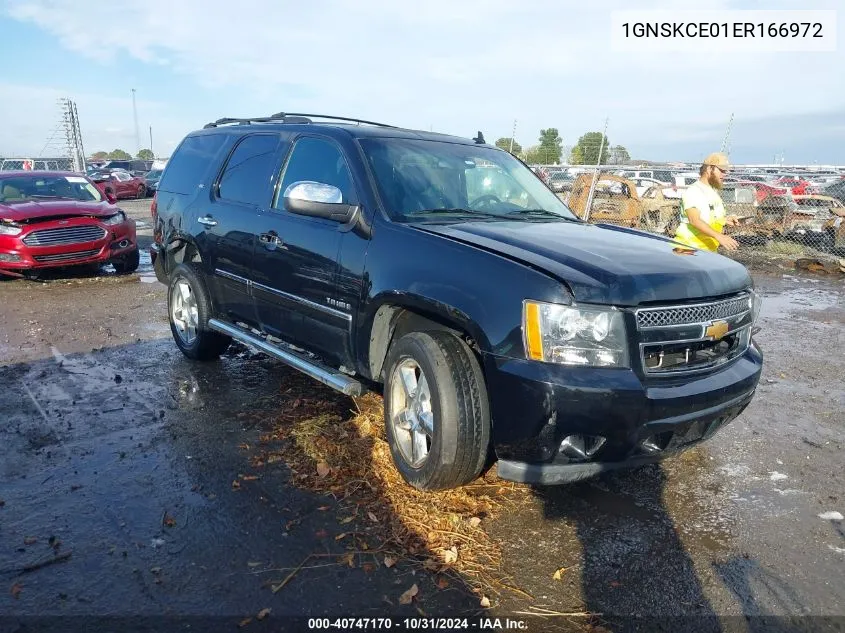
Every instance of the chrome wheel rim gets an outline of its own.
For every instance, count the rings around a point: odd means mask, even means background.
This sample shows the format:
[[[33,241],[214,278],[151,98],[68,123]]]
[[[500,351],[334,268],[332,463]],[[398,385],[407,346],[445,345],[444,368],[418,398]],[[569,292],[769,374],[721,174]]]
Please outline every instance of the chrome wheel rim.
[[[175,327],[177,333],[184,344],[189,345],[193,343],[197,336],[198,322],[198,309],[195,295],[188,281],[182,278],[175,283],[171,290],[170,313],[171,321]]]
[[[398,451],[405,462],[413,468],[417,469],[423,466],[428,458],[432,443],[435,427],[434,415],[432,411],[431,394],[429,384],[419,364],[412,359],[406,359],[399,363],[393,372],[390,383],[390,404],[389,418]]]

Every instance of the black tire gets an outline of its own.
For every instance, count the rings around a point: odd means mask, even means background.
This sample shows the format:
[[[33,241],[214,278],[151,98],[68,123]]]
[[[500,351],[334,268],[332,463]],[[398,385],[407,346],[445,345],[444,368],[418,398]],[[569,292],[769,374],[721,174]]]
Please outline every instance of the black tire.
[[[118,274],[127,274],[136,271],[139,266],[140,260],[139,250],[137,248],[130,252],[111,262]]]
[[[488,397],[482,369],[476,357],[464,342],[450,333],[439,331],[411,332],[403,336],[392,345],[387,357],[384,390],[385,422],[386,435],[395,465],[406,482],[415,488],[429,491],[459,487],[476,479],[485,466],[490,441],[491,423]],[[428,454],[424,462],[416,467],[405,458],[399,445],[400,439],[392,422],[389,418],[394,406],[401,406],[393,389],[403,390],[396,370],[407,362],[417,365],[428,384],[430,395],[430,412],[433,416],[433,430],[430,438],[426,438]]]
[[[168,319],[174,340],[181,351],[188,358],[202,361],[215,360],[228,348],[232,338],[208,328],[208,322],[213,316],[212,305],[201,267],[194,263],[182,263],[175,267],[169,277],[168,294]],[[189,337],[184,337],[179,326],[174,319],[174,309],[175,293],[180,291],[181,284],[187,284],[196,306],[196,318],[195,335],[191,341]]]

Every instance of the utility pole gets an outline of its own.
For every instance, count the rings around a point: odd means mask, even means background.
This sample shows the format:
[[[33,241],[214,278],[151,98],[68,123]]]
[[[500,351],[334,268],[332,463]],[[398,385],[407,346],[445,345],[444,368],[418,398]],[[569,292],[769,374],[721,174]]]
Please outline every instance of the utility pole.
[[[152,126],[149,126],[150,147],[150,149],[151,153],[152,152],[154,157],[155,157],[155,153],[153,149],[153,141],[152,130]]]
[[[511,153],[513,153],[513,147],[515,139],[515,133],[517,122],[516,118],[514,121],[509,151]]]
[[[599,173],[600,169],[601,161],[608,124],[609,119],[606,118],[596,165],[585,208],[584,217],[585,222],[589,220],[590,212]]]
[[[135,132],[136,148],[136,155],[141,150],[140,143],[140,137],[139,132],[137,112],[135,96],[136,90],[137,89],[131,88],[133,109],[134,123]]]
[[[726,132],[721,145],[720,151],[725,153],[728,146],[728,142],[731,131],[734,118],[734,113],[731,113],[731,115]]]

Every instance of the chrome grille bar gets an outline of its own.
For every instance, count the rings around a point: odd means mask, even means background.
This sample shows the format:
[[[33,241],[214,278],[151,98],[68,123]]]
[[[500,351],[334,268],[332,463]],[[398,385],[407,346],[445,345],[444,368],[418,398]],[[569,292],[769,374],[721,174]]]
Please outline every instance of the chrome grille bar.
[[[642,308],[635,311],[637,326],[638,330],[696,324],[738,316],[751,310],[751,296],[746,294],[741,296],[715,302],[687,305],[647,308]]]
[[[107,232],[102,227],[90,225],[61,228],[39,230],[28,234],[23,240],[24,244],[31,246],[45,246],[66,245],[90,242],[101,239],[106,236]]]
[[[35,260],[42,263],[51,263],[69,261],[91,257],[96,255],[100,252],[99,248],[90,250],[67,253],[51,255],[38,255],[34,256]]]

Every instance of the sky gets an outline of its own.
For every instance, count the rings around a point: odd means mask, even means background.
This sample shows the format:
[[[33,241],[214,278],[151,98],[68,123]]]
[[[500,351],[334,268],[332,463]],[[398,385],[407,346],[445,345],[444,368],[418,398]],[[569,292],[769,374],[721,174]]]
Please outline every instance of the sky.
[[[670,17],[699,3],[678,0],[575,2],[568,0],[430,0],[418,3],[381,0],[288,2],[263,0],[147,0],[135,3],[101,3],[58,0],[0,1],[0,53],[5,61],[0,83],[0,156],[56,155],[61,98],[73,99],[77,106],[86,153],[120,148],[134,153],[151,145],[157,156],[168,156],[185,134],[221,117],[264,116],[282,111],[348,116],[469,137],[481,130],[489,143],[512,134],[523,147],[537,144],[541,128],[557,128],[565,146],[573,146],[584,132],[606,129],[610,143],[624,145],[634,159],[695,161],[720,148],[732,115],[728,150],[733,163],[771,163],[782,154],[785,163],[845,164],[845,42],[826,52],[739,52],[724,49],[718,38],[686,52],[617,51],[611,44],[612,12],[661,10]],[[707,10],[838,9],[842,0],[787,0],[711,0]],[[139,134],[136,138],[131,89],[135,90]],[[836,14],[838,32],[842,30],[844,7]]]

